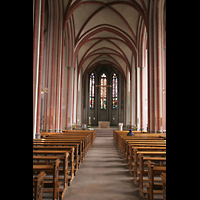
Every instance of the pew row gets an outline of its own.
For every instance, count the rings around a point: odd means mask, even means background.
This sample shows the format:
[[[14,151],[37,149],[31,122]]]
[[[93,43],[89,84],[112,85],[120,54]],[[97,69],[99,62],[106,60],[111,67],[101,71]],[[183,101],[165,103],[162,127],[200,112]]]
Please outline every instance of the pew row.
[[[68,188],[68,182],[69,180],[68,175],[69,171],[68,166],[68,159],[69,153],[67,152],[66,151],[65,155],[61,156],[33,156],[33,165],[48,165],[52,163],[52,162],[58,160],[56,159],[60,159],[59,171],[59,175],[58,180],[62,182],[62,184],[60,188],[59,189],[59,193],[62,199],[65,193]],[[52,180],[52,177],[45,177],[46,180]]]
[[[67,131],[66,133],[41,133],[41,139],[33,139],[33,177],[35,177],[42,169],[46,175],[44,181],[44,191],[45,197],[51,195],[53,199],[63,199],[64,194],[68,188],[71,184],[79,168],[91,146],[96,136],[96,131],[80,131],[75,130],[71,131]],[[58,178],[55,179],[55,174],[52,169],[59,158],[59,164],[57,172]],[[35,193],[35,189],[33,188],[33,189]]]
[[[74,151],[73,146],[71,151],[69,151],[63,150],[65,151],[57,150],[33,150],[33,156],[62,156],[67,154],[65,153],[69,153],[69,157],[68,161],[69,159],[68,168],[68,175],[69,185],[71,185],[72,180],[73,182],[74,176],[74,162],[73,157]]]
[[[148,182],[148,170],[144,168],[148,167],[147,162],[148,160],[152,162],[153,164],[154,162],[154,166],[166,166],[166,157],[156,157],[144,156],[144,154],[140,153],[139,154],[139,170],[137,170],[137,174],[139,181],[138,179],[139,185],[139,190],[141,193],[144,199],[145,197],[146,199],[147,190],[144,189],[144,183],[147,182]],[[158,178],[154,178],[154,181],[159,181],[162,179]]]
[[[54,178],[51,179],[54,181],[44,181],[44,188],[43,193],[52,193],[53,195],[53,200],[55,200],[59,199],[59,190],[61,183],[62,182],[58,182],[59,171],[59,167],[60,161],[58,158],[56,161],[51,164],[47,165],[33,165],[33,175],[37,174],[43,171],[48,175],[50,175]]]
[[[61,150],[69,152],[70,156],[70,162],[69,166],[71,166],[73,163],[74,173],[76,174],[78,170],[80,161],[78,153],[78,144],[71,146],[67,145],[69,146],[63,146],[51,145],[47,146],[42,144],[42,146],[38,146],[38,143],[35,147],[35,145],[33,146],[33,150]],[[73,151],[73,154],[70,153]],[[72,155],[73,157],[73,158],[71,157]]]
[[[141,193],[144,199],[153,199],[153,195],[163,194],[164,198],[164,191],[161,186],[165,184],[165,190],[166,188],[166,178],[164,178],[160,174],[161,171],[166,172],[166,134],[151,134],[137,133],[133,136],[127,136],[128,131],[119,131],[113,130],[113,136],[121,154],[129,168],[130,172],[134,178],[135,183],[138,185],[140,193]],[[155,174],[153,174],[153,181],[148,177],[152,176],[149,171],[147,167],[149,167],[149,162],[151,162],[151,165],[155,167]],[[164,180],[162,184],[162,179]],[[166,192],[165,197],[166,199]]]

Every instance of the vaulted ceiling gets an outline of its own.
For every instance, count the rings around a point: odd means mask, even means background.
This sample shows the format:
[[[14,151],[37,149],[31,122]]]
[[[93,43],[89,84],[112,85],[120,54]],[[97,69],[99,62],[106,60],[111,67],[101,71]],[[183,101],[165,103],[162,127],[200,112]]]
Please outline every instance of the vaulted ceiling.
[[[149,4],[149,0],[94,0],[90,1],[82,0],[64,0],[64,5],[66,10],[65,15],[64,28],[65,30],[68,19],[72,17],[74,26],[74,37],[75,35],[74,53],[75,59],[78,66],[78,73],[82,69],[87,71],[93,67],[100,64],[107,65],[111,65],[119,69],[122,74],[126,75],[126,69],[130,70],[133,62],[137,59],[138,45],[138,34],[140,33],[139,28],[141,29],[141,23],[145,28],[147,24],[147,12]]]

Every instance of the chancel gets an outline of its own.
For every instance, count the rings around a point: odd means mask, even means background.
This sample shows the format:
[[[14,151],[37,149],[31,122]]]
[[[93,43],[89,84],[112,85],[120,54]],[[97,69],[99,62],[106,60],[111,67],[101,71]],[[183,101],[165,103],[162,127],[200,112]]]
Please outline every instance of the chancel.
[[[33,131],[34,179],[33,183],[34,199],[42,195],[55,199],[143,199],[165,198],[166,178],[165,174],[166,170],[165,150],[166,144],[166,0],[95,0],[91,1],[79,0],[33,0]],[[152,174],[153,180],[148,180],[148,172]],[[127,135],[129,130],[132,130],[132,136]],[[106,189],[105,185],[109,186],[109,193]],[[121,185],[118,180],[124,181]],[[113,179],[108,179],[111,174]]]

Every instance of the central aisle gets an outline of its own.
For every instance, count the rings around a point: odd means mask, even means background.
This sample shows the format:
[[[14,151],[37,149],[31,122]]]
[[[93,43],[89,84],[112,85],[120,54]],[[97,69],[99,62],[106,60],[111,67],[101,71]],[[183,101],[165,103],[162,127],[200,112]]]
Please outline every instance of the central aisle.
[[[120,154],[116,144],[113,137],[96,137],[80,168],[71,185],[68,189],[64,196],[63,200],[143,200],[139,193],[139,189],[135,183],[134,184],[133,178],[130,174],[128,168]]]

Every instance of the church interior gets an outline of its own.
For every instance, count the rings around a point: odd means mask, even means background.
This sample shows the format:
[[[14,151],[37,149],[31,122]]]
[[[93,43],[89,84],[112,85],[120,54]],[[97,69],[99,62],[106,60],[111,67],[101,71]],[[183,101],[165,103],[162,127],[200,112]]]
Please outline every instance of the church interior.
[[[68,173],[63,167],[63,187],[62,192],[55,192],[55,184],[53,180],[51,190],[54,199],[155,199],[166,199],[166,0],[33,0],[33,138],[34,176],[37,181],[33,181],[35,198],[48,189],[40,189],[49,184],[44,181],[44,176],[50,179],[51,170],[44,167],[53,161],[52,172],[58,166],[62,167],[68,165]],[[84,172],[88,177],[93,173],[98,173],[98,159],[101,153],[105,162],[100,164],[105,173],[113,173],[113,169],[109,171],[112,167],[117,171],[120,167],[126,170],[127,183],[132,185],[122,188],[118,198],[114,195],[121,184],[117,182],[116,176],[111,176],[115,181],[106,183],[113,185],[113,196],[100,189],[95,185],[103,176],[97,176],[93,186],[99,193],[90,194],[89,188],[74,196],[71,188],[75,187],[74,191],[82,190],[79,183],[89,184],[84,182],[86,178]],[[148,178],[148,172],[155,170],[156,176],[153,185]],[[52,151],[63,151],[65,146],[67,152],[63,158]],[[140,159],[144,159],[144,169],[141,173],[136,171],[140,169]],[[131,189],[127,197],[123,190],[127,188]],[[129,129],[134,132],[134,136],[127,136]],[[88,165],[87,159],[94,164],[94,168]],[[78,183],[78,177],[82,170],[83,176]],[[44,156],[49,157],[50,161],[44,161]],[[38,180],[43,180],[37,189]],[[86,173],[88,167],[91,171],[90,175]],[[109,165],[110,160],[113,165]],[[45,170],[41,170],[43,165]],[[99,175],[103,171],[99,170]]]

